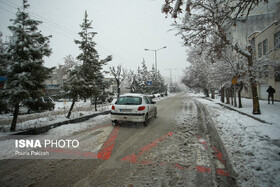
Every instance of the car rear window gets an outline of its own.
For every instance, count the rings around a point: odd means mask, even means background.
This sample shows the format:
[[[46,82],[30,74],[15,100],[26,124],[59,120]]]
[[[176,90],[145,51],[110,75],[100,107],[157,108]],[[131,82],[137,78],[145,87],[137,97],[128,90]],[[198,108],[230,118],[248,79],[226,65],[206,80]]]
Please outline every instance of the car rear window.
[[[122,105],[138,105],[142,104],[142,98],[140,97],[127,96],[125,97],[121,97],[117,100],[115,104]]]

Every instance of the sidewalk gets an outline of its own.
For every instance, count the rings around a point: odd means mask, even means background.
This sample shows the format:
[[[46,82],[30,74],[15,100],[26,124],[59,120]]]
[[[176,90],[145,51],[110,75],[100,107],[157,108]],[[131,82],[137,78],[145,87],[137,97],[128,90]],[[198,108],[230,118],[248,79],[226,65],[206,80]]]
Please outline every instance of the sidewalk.
[[[238,186],[280,186],[280,107],[280,103],[278,102],[268,105],[266,101],[260,101],[261,115],[252,115],[252,100],[243,98],[242,101],[243,108],[237,108],[220,102],[220,98],[213,99],[205,99],[203,95],[199,95],[189,94],[204,105],[207,109],[213,121],[230,159],[234,170],[237,175],[236,177]]]

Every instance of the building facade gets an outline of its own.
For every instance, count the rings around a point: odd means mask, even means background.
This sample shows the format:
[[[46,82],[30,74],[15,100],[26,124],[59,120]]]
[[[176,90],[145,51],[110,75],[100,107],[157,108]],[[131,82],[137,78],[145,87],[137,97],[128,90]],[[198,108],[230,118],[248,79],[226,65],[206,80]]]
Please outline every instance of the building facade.
[[[258,83],[258,95],[260,99],[267,99],[268,95],[266,91],[269,85],[275,88],[276,91],[274,99],[280,101],[280,91],[279,68],[280,58],[279,60],[280,53],[279,40],[280,34],[279,30],[280,18],[280,0],[271,0],[267,3],[263,3],[258,6],[251,11],[246,22],[244,23],[241,22],[231,29],[228,34],[229,38],[234,42],[232,43],[237,43],[244,48],[247,48],[248,44],[251,44],[253,51],[253,57],[256,62],[263,62],[266,66],[266,70],[264,74],[259,76]],[[252,97],[251,89],[244,89],[242,93],[242,97]]]
[[[66,75],[63,70],[63,66],[61,65],[59,65],[58,68],[55,68],[50,75],[50,78],[49,78],[44,81],[45,89],[45,95],[48,96],[53,96],[59,94],[60,92],[63,88],[63,84],[65,79],[67,78]]]
[[[254,50],[253,53],[255,60],[265,64],[265,72],[260,75],[259,84],[258,94],[260,99],[267,99],[268,95],[266,91],[268,86],[272,86],[276,91],[274,98],[276,100],[280,100],[280,43],[280,20],[272,23],[262,31],[258,31],[248,36],[248,42],[250,42]]]

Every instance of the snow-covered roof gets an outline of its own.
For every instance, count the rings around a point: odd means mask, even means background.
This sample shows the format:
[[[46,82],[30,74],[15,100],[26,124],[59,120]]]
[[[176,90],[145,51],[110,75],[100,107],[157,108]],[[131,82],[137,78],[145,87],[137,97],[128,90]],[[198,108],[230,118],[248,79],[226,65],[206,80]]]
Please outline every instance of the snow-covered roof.
[[[249,34],[247,38],[248,38],[254,34],[256,34],[257,32],[257,34],[261,32],[259,31],[254,31],[253,33]]]
[[[278,21],[273,21],[272,23],[267,26],[267,27],[260,31],[255,31],[247,36],[249,37],[255,33],[259,32],[258,33],[258,35],[265,31],[266,30],[273,25],[278,23]]]

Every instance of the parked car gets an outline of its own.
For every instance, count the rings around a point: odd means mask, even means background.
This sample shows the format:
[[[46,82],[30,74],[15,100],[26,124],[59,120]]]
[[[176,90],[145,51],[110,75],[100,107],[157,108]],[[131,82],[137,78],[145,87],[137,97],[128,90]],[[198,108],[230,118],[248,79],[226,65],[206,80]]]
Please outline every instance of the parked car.
[[[128,94],[121,95],[112,106],[111,111],[111,118],[113,125],[117,125],[121,122],[137,122],[141,123],[145,126],[147,126],[148,122],[149,119],[153,117],[157,117],[157,111],[156,102],[152,101],[147,95],[130,93],[126,93]]]
[[[40,98],[35,100],[31,99],[23,101],[20,105],[20,113],[27,113],[29,114],[35,112],[39,112],[47,110],[51,111],[54,110],[55,104],[52,98],[48,97],[40,97]]]

